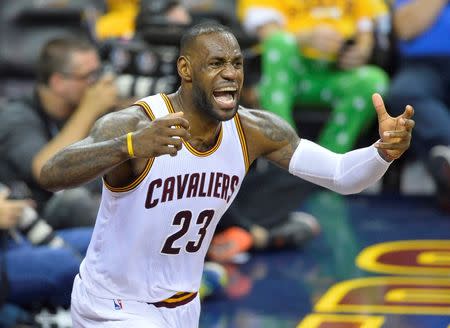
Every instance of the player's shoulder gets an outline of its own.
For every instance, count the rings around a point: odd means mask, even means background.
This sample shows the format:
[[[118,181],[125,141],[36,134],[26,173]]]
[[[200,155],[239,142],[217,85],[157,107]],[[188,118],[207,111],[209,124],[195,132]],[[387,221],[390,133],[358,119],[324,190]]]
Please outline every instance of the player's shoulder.
[[[246,132],[259,131],[263,127],[274,125],[278,125],[281,123],[282,119],[278,116],[268,111],[261,109],[256,109],[248,108],[240,106],[238,111],[238,115],[243,128]]]
[[[245,136],[248,148],[249,158],[252,161],[262,155],[267,154],[279,149],[291,141],[298,138],[297,134],[287,122],[275,114],[265,110],[257,109],[251,109],[240,107],[238,111],[238,116],[242,126],[243,132]]]
[[[263,110],[259,109],[249,108],[241,106],[239,106],[238,113],[239,118],[242,123],[248,124],[253,122],[257,122],[265,117],[267,112]]]

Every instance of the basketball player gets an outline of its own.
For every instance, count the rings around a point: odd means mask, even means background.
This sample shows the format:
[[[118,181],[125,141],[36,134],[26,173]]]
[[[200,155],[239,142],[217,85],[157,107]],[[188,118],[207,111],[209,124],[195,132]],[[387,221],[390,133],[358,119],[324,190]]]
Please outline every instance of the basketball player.
[[[402,115],[394,118],[389,116],[379,95],[374,95],[373,102],[378,115],[380,138],[374,145],[342,154],[333,153],[307,140],[299,138],[289,124],[269,112],[243,108],[238,105],[243,79],[243,57],[236,38],[227,28],[213,23],[204,23],[193,27],[182,37],[177,68],[182,81],[178,91],[170,95],[158,94],[143,99],[131,107],[105,116],[99,119],[88,137],[64,149],[47,162],[40,175],[41,183],[51,190],[74,187],[100,176],[104,177],[103,196],[90,246],[74,283],[72,295],[72,319],[75,327],[198,327],[200,307],[198,293],[204,258],[217,223],[235,197],[250,164],[259,156],[264,156],[297,176],[343,194],[357,193],[377,181],[386,171],[391,161],[401,156],[409,146],[411,137],[413,108],[408,105]]]

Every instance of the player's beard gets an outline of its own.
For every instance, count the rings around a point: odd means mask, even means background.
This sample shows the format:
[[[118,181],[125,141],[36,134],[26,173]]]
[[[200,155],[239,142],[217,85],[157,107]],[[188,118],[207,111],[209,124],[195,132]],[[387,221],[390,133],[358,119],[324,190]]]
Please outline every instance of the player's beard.
[[[200,87],[197,84],[193,83],[192,88],[193,97],[193,101],[194,105],[202,111],[208,116],[217,121],[225,121],[231,119],[235,114],[237,110],[237,106],[233,111],[233,116],[226,118],[222,117],[219,112],[215,110],[213,105],[210,99],[208,99],[206,92]]]

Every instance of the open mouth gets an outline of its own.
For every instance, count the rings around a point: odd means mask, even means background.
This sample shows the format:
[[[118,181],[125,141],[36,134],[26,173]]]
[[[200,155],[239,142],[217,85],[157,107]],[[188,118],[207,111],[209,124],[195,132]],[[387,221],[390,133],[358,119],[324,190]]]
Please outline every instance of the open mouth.
[[[224,87],[226,88],[221,88],[214,91],[213,94],[215,102],[218,104],[221,109],[230,110],[235,108],[236,107],[237,97],[237,88],[233,87]]]

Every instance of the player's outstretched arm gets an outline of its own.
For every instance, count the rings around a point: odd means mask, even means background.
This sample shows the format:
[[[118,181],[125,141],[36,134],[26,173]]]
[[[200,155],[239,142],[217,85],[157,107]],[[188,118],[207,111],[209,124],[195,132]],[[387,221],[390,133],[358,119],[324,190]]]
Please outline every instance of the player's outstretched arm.
[[[251,133],[248,138],[250,144],[257,144],[251,146],[249,154],[252,160],[260,155],[266,157],[282,167],[288,168],[291,173],[306,180],[342,194],[347,194],[360,192],[374,183],[383,176],[392,160],[399,158],[409,147],[411,139],[411,133],[414,126],[413,115],[413,108],[408,105],[403,114],[397,117],[392,117],[387,113],[380,95],[376,94],[373,97],[373,103],[378,116],[380,140],[372,146],[358,149],[342,154],[332,152],[306,139],[299,140],[291,128],[279,118],[272,115],[259,113],[252,116],[257,118],[248,120],[253,124],[246,124]]]
[[[130,166],[121,164],[133,159],[154,157],[166,154],[175,156],[182,145],[180,138],[189,138],[189,124],[182,113],[170,114],[164,117],[151,121],[142,113],[134,107],[122,111],[109,114],[98,120],[91,131],[88,137],[67,147],[56,154],[43,166],[39,179],[42,186],[50,190],[58,190],[78,186],[85,183],[114,170],[122,170],[120,174],[127,174],[123,170],[132,170]]]

